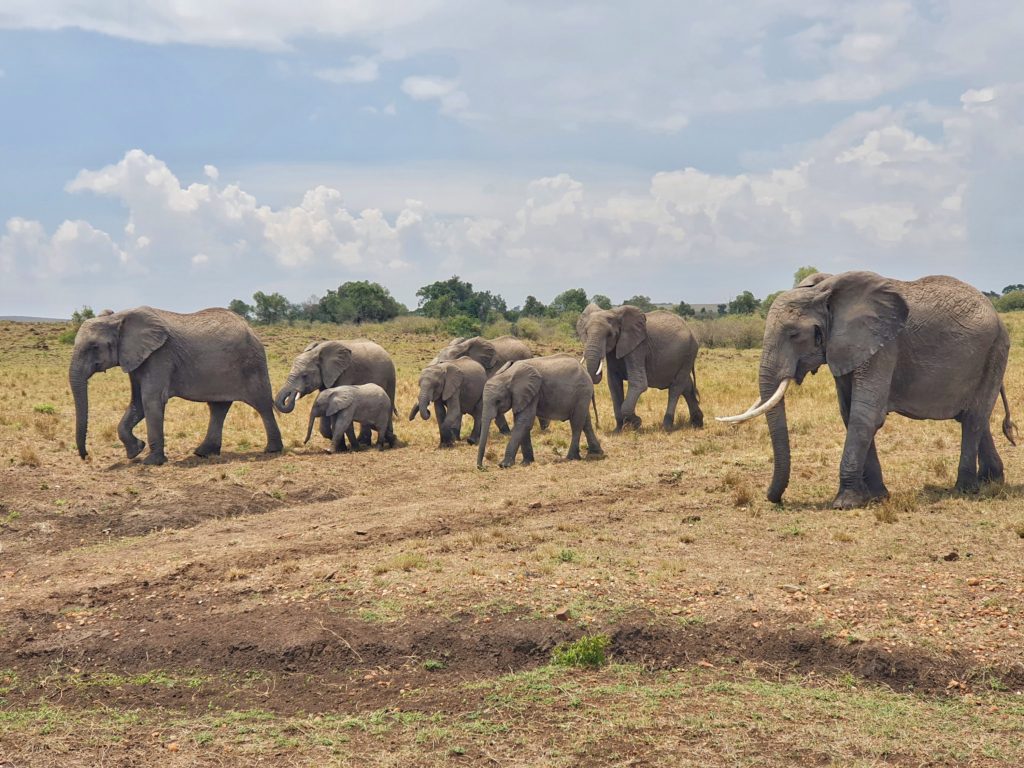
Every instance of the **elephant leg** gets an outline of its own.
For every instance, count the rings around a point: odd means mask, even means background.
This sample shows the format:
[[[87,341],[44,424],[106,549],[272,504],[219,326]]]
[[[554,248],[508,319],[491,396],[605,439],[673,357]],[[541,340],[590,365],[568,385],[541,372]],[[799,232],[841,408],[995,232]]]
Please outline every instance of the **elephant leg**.
[[[358,441],[361,446],[369,446],[372,442],[372,429],[365,424],[361,424],[358,436]]]
[[[842,460],[840,466],[840,487],[833,504],[833,508],[846,509],[862,506],[872,498],[871,493],[865,481],[865,469],[868,455],[876,433],[885,421],[885,407],[878,404],[876,398],[858,399],[855,394],[850,405],[847,433]]]
[[[569,448],[566,454],[566,460],[580,460],[581,457],[579,449],[580,439],[586,417],[585,414],[581,417],[577,408],[577,411],[570,420],[571,435]],[[589,403],[586,403],[586,407],[589,408]]]
[[[283,451],[283,442],[279,428],[274,415],[272,400],[268,398],[265,402],[253,406],[260,416],[264,427],[267,438],[267,442],[264,451],[266,453],[279,453]]]
[[[538,421],[539,427],[542,432],[548,432],[550,425],[550,420],[541,418]]]
[[[688,374],[684,382],[682,390],[682,394],[687,404],[690,417],[690,422],[691,426],[699,428],[703,427],[704,423],[704,415],[700,407],[695,384]]]
[[[439,443],[439,447],[451,447],[452,443],[448,421],[448,411],[442,400],[438,400],[434,402],[435,408],[435,415],[437,419],[440,439]]]
[[[682,394],[679,388],[674,384],[669,390],[667,401],[666,411],[663,420],[663,429],[666,431],[672,431],[674,426],[675,418],[675,414],[679,398]]]
[[[481,406],[478,404],[471,414],[473,421],[473,428],[467,442],[472,445],[476,445],[479,441],[481,428]]]
[[[990,427],[983,430],[979,444],[979,482],[1004,483],[1004,470],[1003,463],[996,449]]]
[[[376,444],[377,450],[381,452],[385,450],[387,439],[386,441],[387,431],[386,427],[382,429],[380,428],[377,429],[377,439]]]
[[[524,445],[524,463],[528,463],[527,458],[527,452],[529,452],[529,460],[532,461],[532,443],[528,443],[530,430],[535,417],[536,404],[515,415],[514,427],[511,432],[503,460],[499,463],[499,467],[506,468],[514,465],[516,455],[521,445]]]
[[[889,492],[884,483],[874,438],[872,440],[865,457],[863,478],[864,486],[867,490],[869,500],[883,499],[889,497]],[[836,380],[837,397],[844,425],[849,429],[850,411],[852,396],[852,377],[844,377]]]
[[[349,423],[344,432],[348,439],[352,451],[357,451],[369,443],[364,443],[362,439],[362,435],[365,425],[360,424],[360,436],[357,438],[353,421]]]
[[[959,419],[961,426],[961,450],[955,489],[962,493],[972,493],[977,491],[979,487],[978,460],[979,456],[979,448],[983,432],[981,421],[975,413],[963,413]]]
[[[616,425],[614,432],[621,432],[623,425],[622,407],[624,398],[623,380],[609,370],[608,375],[608,384],[613,406],[613,412],[615,417]]]
[[[522,452],[522,466],[528,466],[534,462],[534,452],[532,442],[531,429],[527,429],[521,446]]]
[[[147,465],[163,465],[166,461],[164,450],[164,413],[166,400],[161,393],[143,394],[143,407],[146,421],[148,441],[150,446],[150,451],[143,463]]]
[[[511,430],[506,419],[504,414],[500,413],[495,416],[495,422],[501,434],[510,434]]]
[[[118,426],[118,435],[125,447],[128,459],[133,459],[141,453],[147,443],[136,437],[133,433],[134,428],[144,417],[144,411],[138,382],[133,375],[131,381],[131,400]]]
[[[208,429],[205,439],[194,451],[195,455],[202,457],[213,455],[219,455],[221,451],[223,423],[232,404],[230,400],[226,402],[212,402],[208,403],[210,414]]]
[[[588,456],[595,455],[602,455],[603,451],[593,428],[592,420],[589,411],[583,428],[587,443]]]
[[[346,452],[345,439],[347,435],[352,449],[354,451],[360,449],[355,439],[355,434],[352,420],[344,415],[344,413],[339,413],[335,418],[332,427],[332,452]]]
[[[319,431],[322,437],[331,440],[333,436],[331,421],[328,417],[321,417],[319,421]]]

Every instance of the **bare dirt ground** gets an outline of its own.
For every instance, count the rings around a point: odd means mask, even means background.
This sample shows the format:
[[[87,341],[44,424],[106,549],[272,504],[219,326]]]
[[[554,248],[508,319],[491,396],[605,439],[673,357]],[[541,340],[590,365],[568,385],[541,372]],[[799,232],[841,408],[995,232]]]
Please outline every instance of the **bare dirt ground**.
[[[611,409],[606,390],[599,392],[605,459],[566,463],[567,425],[538,436],[533,467],[496,468],[505,439],[493,436],[486,471],[476,471],[473,448],[438,449],[435,423],[397,421],[400,448],[330,456],[321,438],[301,445],[310,399],[280,420],[288,451],[266,458],[257,414],[237,405],[227,418],[224,455],[203,461],[189,454],[205,433],[205,407],[174,401],[167,416],[168,465],[152,469],[126,460],[114,429],[128,398],[126,376],[115,371],[92,379],[91,461],[82,463],[73,449],[73,409],[65,378],[70,348],[56,341],[61,326],[0,324],[0,582],[0,766],[456,765],[553,766],[1022,765],[1024,756],[1024,455],[996,434],[1009,482],[971,497],[951,493],[959,446],[958,425],[889,418],[878,446],[892,500],[850,513],[830,510],[844,434],[828,372],[809,380],[788,399],[795,471],[783,507],[763,500],[772,462],[764,422],[729,428],[711,417],[744,409],[753,398],[758,351],[702,350],[698,373],[708,428],[610,434]],[[388,347],[399,368],[398,411],[408,413],[419,368],[445,339],[388,326],[360,330]],[[353,329],[262,329],[277,386],[295,354],[312,338],[355,336]],[[609,665],[594,669],[552,665],[552,651],[559,643],[598,633],[609,637]],[[1024,321],[1008,316],[1015,342],[1006,384],[1018,422],[1024,423]],[[659,425],[665,394],[651,391],[641,401],[645,424]],[[539,353],[572,348],[571,342],[534,343]]]

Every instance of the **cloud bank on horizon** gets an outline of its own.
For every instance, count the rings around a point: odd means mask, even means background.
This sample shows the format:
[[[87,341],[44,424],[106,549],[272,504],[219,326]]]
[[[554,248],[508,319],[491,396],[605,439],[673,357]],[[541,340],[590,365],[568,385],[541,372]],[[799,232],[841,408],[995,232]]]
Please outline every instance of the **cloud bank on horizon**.
[[[679,7],[497,2],[485,9],[459,0],[392,2],[207,2],[200,13],[180,13],[159,2],[140,2],[129,19],[118,2],[13,1],[1,12],[0,93],[25,116],[27,128],[0,127],[0,144],[12,163],[32,163],[35,187],[10,174],[1,183],[0,236],[0,314],[66,314],[81,303],[118,308],[145,302],[183,311],[277,289],[296,300],[350,279],[378,279],[409,305],[418,286],[456,274],[517,304],[530,292],[544,299],[577,285],[620,299],[637,292],[665,301],[717,301],[749,288],[760,295],[784,286],[796,265],[810,262],[825,270],[870,269],[900,277],[949,272],[988,289],[1019,281],[1024,229],[1018,208],[1024,171],[1024,5],[1011,2],[869,2],[746,0],[742,5],[698,2]],[[124,94],[117,75],[91,83],[95,102],[46,98],[46,87],[60,91],[62,66],[123,67],[127,53],[148,64],[153,93]],[[180,118],[176,130],[145,118],[148,100]],[[197,72],[191,88],[162,88],[191,63]],[[401,166],[425,169],[438,183],[408,183]],[[41,47],[51,52],[46,66],[30,68]],[[251,108],[263,122],[239,123]],[[69,41],[66,62],[56,40]],[[68,126],[64,140],[51,125]]]

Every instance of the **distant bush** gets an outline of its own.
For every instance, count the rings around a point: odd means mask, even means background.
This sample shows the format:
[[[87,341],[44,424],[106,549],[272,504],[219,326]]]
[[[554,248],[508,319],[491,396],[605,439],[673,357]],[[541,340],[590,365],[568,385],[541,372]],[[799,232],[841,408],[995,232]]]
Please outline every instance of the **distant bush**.
[[[445,319],[444,324],[445,331],[453,336],[466,337],[470,337],[480,335],[482,328],[480,322],[473,318],[463,315],[456,315]]]
[[[1019,311],[1024,310],[1024,290],[1014,290],[1005,294],[995,301],[994,305],[997,310],[1001,312]]]
[[[542,328],[541,323],[536,320],[529,317],[523,317],[513,326],[514,330],[513,335],[522,338],[530,340],[540,340],[542,333]]]
[[[72,312],[70,327],[65,330],[58,335],[58,342],[69,345],[74,343],[79,328],[83,322],[96,316],[92,308],[86,305]]]
[[[736,315],[709,319],[693,319],[688,321],[702,347],[711,348],[729,347],[740,349],[761,348],[764,332],[764,319],[758,315]]]
[[[421,335],[433,335],[443,333],[443,324],[436,319],[412,315],[404,315],[395,318],[387,323],[400,333],[409,333]]]

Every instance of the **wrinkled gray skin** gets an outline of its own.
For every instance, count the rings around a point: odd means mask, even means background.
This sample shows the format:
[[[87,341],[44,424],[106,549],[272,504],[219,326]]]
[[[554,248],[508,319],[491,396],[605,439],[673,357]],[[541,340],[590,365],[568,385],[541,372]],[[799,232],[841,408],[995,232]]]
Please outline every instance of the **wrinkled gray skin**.
[[[600,455],[602,450],[592,426],[589,408],[593,397],[594,387],[587,373],[574,356],[558,354],[509,363],[486,382],[483,395],[483,420],[478,447],[477,466],[482,468],[487,442],[490,422],[500,413],[510,410],[514,413],[515,421],[503,459],[498,465],[502,468],[512,467],[518,450],[522,447],[522,465],[529,465],[534,459],[530,431],[536,417],[552,421],[570,421],[572,435],[566,460],[580,460],[579,444],[581,432],[586,434],[589,455]]]
[[[378,384],[394,404],[396,384],[396,371],[390,356],[380,345],[368,340],[334,340],[310,343],[296,358],[286,381],[277,393],[273,403],[281,413],[291,413],[297,399],[316,390],[322,390],[343,385]],[[331,420],[321,419],[320,431],[323,438],[332,439]],[[370,441],[370,432],[362,428],[358,440],[366,446]],[[394,442],[393,424],[389,423],[386,430],[389,442]],[[354,446],[356,442],[354,429],[350,426],[348,433],[349,442]],[[344,451],[344,440],[339,448]]]
[[[344,445],[345,435],[351,431],[353,423],[359,423],[362,431],[377,431],[377,449],[383,451],[386,444],[394,446],[394,435],[389,435],[388,429],[392,416],[392,402],[382,387],[376,384],[340,386],[326,389],[320,392],[311,408],[305,442],[309,443],[315,419],[319,418],[330,423],[332,435],[332,453],[346,450]],[[359,446],[353,442],[352,449],[357,451]]]
[[[492,376],[508,362],[533,358],[533,354],[529,347],[522,341],[512,336],[504,336],[489,340],[477,336],[469,338],[455,338],[434,357],[431,364],[453,360],[464,357],[470,358],[481,364],[485,370],[488,378]],[[495,420],[500,432],[506,434],[511,431],[502,412]],[[546,421],[542,423],[542,428],[547,428]]]
[[[473,429],[467,441],[472,445],[478,441],[481,424],[482,395],[487,376],[483,367],[472,358],[464,357],[449,361],[430,365],[423,369],[419,381],[419,393],[418,402],[412,408],[409,415],[410,422],[419,414],[425,421],[430,418],[429,404],[433,402],[439,429],[441,447],[450,447],[461,438],[462,414],[470,414],[473,418]]]
[[[172,396],[209,404],[210,417],[207,435],[194,452],[198,457],[220,454],[224,420],[233,401],[246,402],[260,413],[267,436],[266,452],[282,451],[281,436],[274,417],[266,356],[262,344],[241,317],[225,309],[208,309],[187,315],[145,307],[94,317],[82,324],[77,334],[69,370],[69,381],[76,407],[76,444],[80,456],[85,459],[88,421],[88,379],[94,374],[119,365],[129,376],[132,397],[117,429],[130,459],[138,456],[147,444],[134,436],[133,428],[145,418],[150,451],[143,464],[165,464],[164,411],[167,402]]]
[[[988,420],[1001,390],[1010,345],[1008,333],[988,299],[974,288],[949,276],[932,276],[909,282],[887,279],[871,272],[848,272],[833,276],[819,273],[777,297],[768,314],[759,373],[760,400],[765,403],[785,377],[799,382],[826,363],[835,378],[840,410],[847,432],[840,469],[840,485],[832,507],[846,509],[888,496],[873,438],[891,411],[916,419],[954,419],[962,425],[962,441],[956,488],[961,491],[976,491],[980,481],[1003,481],[1003,465],[994,444]],[[774,474],[767,495],[772,502],[780,502],[790,475],[790,450],[784,400],[767,412],[774,456]],[[1014,427],[1004,395],[1004,433],[1012,443]]]
[[[591,303],[581,315],[577,323],[577,333],[584,346],[583,361],[595,385],[602,379],[597,370],[603,357],[618,433],[626,424],[638,429],[642,422],[635,412],[639,396],[650,387],[668,390],[667,408],[663,420],[664,430],[673,429],[678,398],[683,395],[687,403],[691,424],[696,427],[703,427],[703,414],[700,408],[695,372],[698,343],[684,320],[673,312],[659,311],[645,313],[630,304],[605,310]],[[624,385],[628,380],[628,391],[624,393]]]

